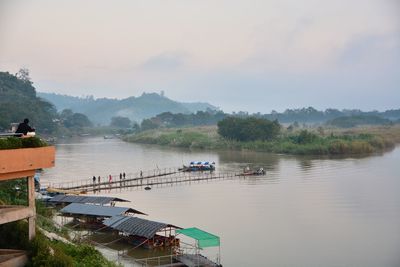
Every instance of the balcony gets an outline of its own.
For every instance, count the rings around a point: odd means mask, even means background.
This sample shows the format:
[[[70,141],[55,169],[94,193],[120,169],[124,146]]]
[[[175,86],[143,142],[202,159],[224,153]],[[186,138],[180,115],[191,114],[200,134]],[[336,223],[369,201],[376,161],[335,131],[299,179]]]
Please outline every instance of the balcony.
[[[34,176],[36,169],[47,168],[53,167],[55,163],[55,146],[48,146],[46,147],[28,148],[12,149],[0,150],[0,181],[5,180],[15,179],[19,178],[24,177]]]
[[[24,219],[28,219],[29,225],[29,239],[33,238],[35,234],[35,219],[36,215],[35,204],[34,177],[36,169],[49,168],[54,166],[55,162],[55,147],[51,146],[44,146],[42,147],[7,149],[0,150],[0,181],[12,180],[13,179],[27,178],[28,188],[28,206],[0,205],[0,224],[2,224]]]

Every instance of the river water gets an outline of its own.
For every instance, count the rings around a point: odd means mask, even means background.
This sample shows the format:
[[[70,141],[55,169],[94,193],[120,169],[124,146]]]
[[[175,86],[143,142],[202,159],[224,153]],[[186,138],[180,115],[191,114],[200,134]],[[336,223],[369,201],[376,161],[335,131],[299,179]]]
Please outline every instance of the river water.
[[[128,174],[150,169],[176,167],[191,161],[216,161],[217,171],[240,172],[245,167],[263,167],[268,171],[266,176],[213,181],[155,188],[149,191],[137,190],[113,191],[107,195],[121,197],[131,201],[120,206],[129,206],[149,214],[148,219],[165,222],[184,227],[194,226],[217,235],[221,237],[221,261],[224,266],[307,266],[355,266],[359,267],[400,266],[400,147],[384,154],[358,158],[325,158],[290,156],[253,152],[225,151],[196,151],[126,143],[117,139],[81,138],[66,141],[56,146],[56,167],[44,171],[41,181],[54,183],[82,179],[124,172]]]

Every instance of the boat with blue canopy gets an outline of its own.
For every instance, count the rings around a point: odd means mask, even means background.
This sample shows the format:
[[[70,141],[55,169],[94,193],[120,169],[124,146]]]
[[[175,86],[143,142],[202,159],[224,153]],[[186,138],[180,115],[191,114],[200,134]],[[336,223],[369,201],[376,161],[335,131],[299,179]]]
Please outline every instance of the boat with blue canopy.
[[[199,171],[214,171],[215,169],[215,162],[203,161],[191,161],[189,165],[188,166],[184,165],[183,166],[183,167],[178,170],[186,172]]]

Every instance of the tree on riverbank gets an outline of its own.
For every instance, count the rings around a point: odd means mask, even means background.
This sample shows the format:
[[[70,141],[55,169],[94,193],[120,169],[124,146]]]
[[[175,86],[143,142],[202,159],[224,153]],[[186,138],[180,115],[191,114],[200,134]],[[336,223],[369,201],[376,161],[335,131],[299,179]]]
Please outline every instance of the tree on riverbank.
[[[277,137],[281,129],[281,125],[276,120],[274,121],[252,117],[246,118],[232,117],[228,117],[218,122],[218,132],[222,137],[239,141],[271,140]]]
[[[129,118],[120,116],[115,116],[117,117],[113,117],[112,116],[110,125],[111,127],[120,128],[130,128],[132,122]]]

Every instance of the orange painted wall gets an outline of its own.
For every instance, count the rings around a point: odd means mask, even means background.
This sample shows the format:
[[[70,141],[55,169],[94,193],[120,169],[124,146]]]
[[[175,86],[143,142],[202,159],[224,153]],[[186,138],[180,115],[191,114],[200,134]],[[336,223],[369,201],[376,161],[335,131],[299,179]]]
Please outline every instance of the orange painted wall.
[[[55,163],[55,146],[47,146],[49,147],[31,148],[18,149],[6,150],[0,150],[0,180],[4,180],[8,179],[24,177],[34,175],[36,169],[53,167]]]

